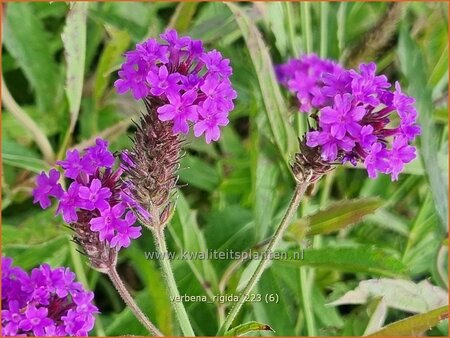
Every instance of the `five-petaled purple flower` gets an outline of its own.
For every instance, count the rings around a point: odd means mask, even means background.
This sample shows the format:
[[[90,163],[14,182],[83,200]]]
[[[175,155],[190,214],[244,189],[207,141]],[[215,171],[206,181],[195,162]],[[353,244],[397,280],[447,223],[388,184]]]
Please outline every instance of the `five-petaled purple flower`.
[[[31,275],[19,267],[12,266],[12,258],[2,257],[2,336],[87,336],[89,332],[93,328],[95,321],[94,315],[99,311],[93,303],[94,294],[83,289],[82,285],[75,281],[75,274],[65,267],[53,268],[46,264],[32,270]],[[70,321],[66,320],[70,316]]]
[[[33,190],[34,202],[35,203],[39,202],[40,206],[44,209],[48,208],[51,204],[49,197],[50,196],[57,198],[57,199],[61,197],[63,193],[63,190],[61,186],[58,182],[60,177],[60,173],[55,169],[50,169],[48,176],[43,172],[37,177],[36,182],[36,186]]]
[[[119,72],[119,78],[115,83],[118,93],[122,94],[130,90],[136,99],[158,99],[157,104],[158,118],[162,121],[171,121],[173,125],[173,133],[177,134],[181,133],[185,134],[189,132],[189,125],[194,123],[194,129],[199,130],[203,129],[205,124],[203,114],[201,116],[199,107],[204,107],[206,101],[212,101],[208,106],[210,110],[208,114],[208,130],[214,131],[212,137],[211,132],[205,134],[207,143],[218,140],[220,136],[220,128],[228,124],[228,114],[234,107],[233,101],[237,96],[229,79],[232,73],[232,69],[229,60],[222,57],[221,53],[215,50],[205,52],[201,40],[194,40],[187,36],[180,37],[175,30],[169,30],[159,36],[164,41],[160,43],[153,38],[136,45],[136,49],[125,53],[126,60]],[[195,132],[194,135],[198,137],[204,133]]]

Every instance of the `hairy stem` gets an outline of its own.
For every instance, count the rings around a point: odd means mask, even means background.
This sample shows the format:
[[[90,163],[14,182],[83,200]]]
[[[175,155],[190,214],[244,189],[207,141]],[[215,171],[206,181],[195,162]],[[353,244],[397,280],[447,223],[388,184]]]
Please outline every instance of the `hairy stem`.
[[[232,308],[220,329],[219,328],[218,336],[222,336],[230,327],[237,314],[238,314],[245,301],[259,280],[267,265],[270,261],[271,254],[276,249],[277,245],[295,213],[304,194],[309,184],[309,180],[305,180],[304,182],[298,183],[284,216],[270,241],[266,249],[265,254],[263,254],[255,271],[251,277],[243,292],[241,294],[238,301]]]
[[[130,309],[139,321],[152,335],[157,336],[163,336],[163,335],[141,310],[132,297],[126,288],[123,282],[117,272],[116,267],[111,267],[107,273],[113,284],[126,304]]]
[[[172,269],[170,264],[170,260],[168,255],[167,248],[165,240],[164,231],[162,227],[155,227],[153,230],[154,235],[156,244],[156,248],[159,254],[159,257],[163,274],[165,278],[171,300],[171,303],[175,311],[177,317],[182,331],[185,336],[195,336],[194,332],[192,328],[191,324],[184,306],[180,299],[180,295],[177,287]]]

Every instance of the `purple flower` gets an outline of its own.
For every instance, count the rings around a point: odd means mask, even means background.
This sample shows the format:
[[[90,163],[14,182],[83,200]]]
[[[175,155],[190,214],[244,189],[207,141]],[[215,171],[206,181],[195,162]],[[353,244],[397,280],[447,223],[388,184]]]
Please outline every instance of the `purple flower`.
[[[197,122],[194,127],[194,135],[197,137],[201,136],[204,132],[206,138],[206,142],[209,143],[212,141],[217,141],[220,137],[220,130],[219,126],[226,126],[229,122],[227,116],[227,114],[219,112],[214,106],[213,101],[207,100],[202,106],[198,106],[198,112],[201,118]]]
[[[376,76],[376,67],[375,63],[370,63],[368,64],[361,64],[359,68],[360,72],[359,73],[353,70],[350,71],[350,75],[352,78],[351,86],[352,88],[352,93],[355,98],[363,103],[369,104],[373,106],[377,106],[380,102],[379,96],[383,91],[385,89],[391,86],[387,81],[387,77],[383,75],[379,76]]]
[[[65,176],[69,178],[76,179],[79,175],[82,172],[90,174],[94,174],[94,168],[89,158],[80,156],[79,151],[75,149],[76,150],[68,150],[66,153],[66,159],[62,161],[57,161],[57,164],[61,166],[65,171]]]
[[[125,222],[123,222],[118,226],[116,235],[111,239],[111,245],[119,249],[122,247],[127,247],[131,244],[131,239],[135,239],[141,236],[141,227],[132,226],[136,221],[136,217],[133,212],[128,212],[125,217]]]
[[[329,129],[324,128],[323,131],[319,131],[309,132],[307,135],[307,145],[310,147],[314,147],[321,146],[322,154],[323,159],[330,162],[335,161],[338,155],[338,151],[342,149],[346,151],[351,151],[355,145],[355,143],[350,137],[346,136],[340,139],[333,136]]]
[[[365,109],[360,106],[356,107],[352,105],[352,97],[349,93],[344,95],[336,95],[334,98],[334,103],[333,107],[325,107],[321,110],[319,119],[320,123],[330,125],[330,131],[332,136],[338,139],[343,139],[347,133],[354,137],[358,136],[362,127],[358,122],[362,119],[365,113]]]
[[[400,117],[400,127],[406,137],[410,140],[414,140],[416,136],[420,134],[421,130],[419,126],[415,124],[417,119],[417,112],[413,104],[415,103],[415,99],[404,94],[401,90],[400,84],[396,81],[395,86],[396,90],[394,91],[392,104],[396,109]]]
[[[182,95],[168,95],[169,103],[165,105],[158,108],[157,110],[160,121],[167,121],[172,120],[174,121],[173,130],[174,133],[187,133],[189,129],[188,121],[196,122],[198,118],[197,110],[197,106],[193,104],[197,97],[196,91],[191,90],[186,92]]]
[[[387,161],[388,153],[381,143],[373,143],[370,148],[368,155],[364,158],[364,164],[368,172],[369,177],[373,179],[377,177],[377,172],[385,173],[389,170],[389,166]]]
[[[313,109],[319,109],[325,106],[328,101],[327,99],[330,95],[323,91],[324,85],[325,77],[329,75],[336,76],[342,72],[342,68],[332,60],[321,59],[315,54],[301,56],[299,59],[293,59],[282,65],[277,66],[275,70],[279,81],[293,93],[295,93],[299,103],[299,108],[300,112],[308,113]]]
[[[145,99],[149,101],[156,107],[159,120],[165,122],[173,122],[173,134],[188,133],[190,126],[196,123],[198,119],[197,106],[201,106],[207,101],[213,101],[215,112],[219,112],[227,118],[229,113],[234,107],[233,100],[237,97],[237,93],[233,90],[229,77],[233,74],[229,59],[223,58],[220,52],[213,50],[208,52],[204,50],[202,41],[194,40],[187,36],[179,36],[175,30],[171,29],[160,35],[164,41],[160,43],[154,39],[150,39],[143,43],[137,45],[135,50],[125,53],[126,60],[119,72],[119,79],[114,83],[120,95],[131,90],[136,99]],[[217,140],[216,135],[220,136],[215,127],[214,137],[208,136],[208,143],[212,140]],[[224,125],[216,124],[216,127]],[[204,135],[197,132],[196,135]]]
[[[115,160],[113,155],[108,149],[108,141],[98,138],[96,140],[96,145],[88,148],[84,151],[86,151],[85,159],[86,157],[94,168],[100,167],[111,168],[114,164]]]
[[[180,75],[177,73],[173,74],[169,74],[167,67],[163,65],[158,69],[149,72],[146,79],[151,88],[150,91],[152,95],[159,96],[164,94],[169,95],[174,94],[174,95],[178,94],[180,87],[178,83],[180,80]]]
[[[349,161],[354,165],[360,162],[364,163],[370,178],[376,178],[378,173],[391,174],[392,181],[397,179],[404,166],[415,158],[415,148],[408,143],[420,134],[420,127],[416,124],[417,112],[414,106],[415,100],[403,93],[398,82],[395,83],[395,91],[390,90],[391,86],[385,75],[376,75],[376,65],[372,63],[360,65],[358,70],[347,70],[326,60],[318,60],[316,56],[305,56],[296,60],[292,60],[276,69],[279,81],[297,95],[300,105],[300,110],[310,112],[315,123],[307,133],[305,147],[315,148],[324,161],[325,167],[330,168],[338,161],[342,163]],[[393,126],[392,122],[399,120],[399,126]]]
[[[8,303],[8,310],[2,310],[2,323],[7,321],[6,325],[2,326],[3,331],[3,335],[10,336],[15,336],[19,328],[19,324],[24,317],[20,312],[19,301],[13,300]]]
[[[81,284],[74,281],[74,274],[67,268],[62,267],[53,269],[48,265],[43,265],[33,270],[30,276],[19,267],[12,267],[12,259],[2,256],[2,334],[12,336],[74,336],[87,335],[92,328],[95,321],[94,314],[99,312],[93,304],[93,293],[84,291]],[[76,331],[73,324],[64,320],[70,313],[77,313],[78,317],[72,319],[78,319]],[[66,292],[59,292],[62,285],[66,285]],[[4,289],[3,285],[10,285]]]
[[[33,203],[39,202],[41,208],[45,209],[49,207],[51,203],[49,196],[59,198],[63,195],[63,190],[61,186],[58,182],[60,177],[60,173],[55,169],[51,169],[48,176],[43,172],[38,176],[36,180],[37,184],[36,188],[32,192],[34,199]]]
[[[396,136],[393,141],[392,148],[389,152],[389,170],[391,174],[392,180],[398,180],[398,175],[403,169],[405,164],[411,162],[416,156],[415,152],[415,148],[409,145],[407,138],[400,136]]]
[[[220,75],[224,77],[228,77],[232,74],[232,70],[229,64],[230,63],[229,59],[223,59],[221,53],[216,50],[211,51],[203,54],[200,59],[203,61],[210,74],[214,73],[218,73]]]
[[[145,80],[148,72],[148,68],[143,61],[138,61],[135,63],[124,63],[119,73],[120,78],[114,84],[120,94],[122,94],[130,90],[132,93],[135,99],[139,99],[143,98],[147,96],[149,91]]]
[[[237,96],[236,92],[232,89],[231,84],[228,80],[222,82],[217,74],[212,74],[207,76],[204,82],[200,87],[201,91],[206,95],[206,100],[209,100],[213,102],[219,111],[226,112],[234,108],[234,105],[232,101]]]
[[[140,44],[136,44],[136,51],[135,56],[138,60],[142,60],[149,64],[159,61],[165,64],[169,62],[167,55],[168,47],[160,45],[156,39],[150,39]],[[128,61],[132,61],[132,58],[128,58]]]
[[[170,47],[177,49],[181,49],[188,46],[191,40],[189,37],[178,37],[178,33],[173,29],[169,29],[171,30],[168,30],[164,33],[160,35],[161,39],[162,39],[168,42]]]
[[[72,182],[67,191],[63,193],[62,197],[60,199],[56,214],[62,214],[64,221],[68,223],[74,222],[78,220],[76,209],[82,204],[81,198],[80,200],[79,194],[80,184],[74,181]]]
[[[43,336],[45,331],[44,328],[53,324],[53,322],[51,319],[47,318],[48,310],[47,308],[40,308],[38,309],[34,306],[30,306],[25,313],[26,318],[21,321],[19,325],[19,328],[25,331],[32,331],[35,336]]]
[[[123,165],[118,165],[118,169],[114,169],[115,157],[109,150],[107,141],[99,138],[94,146],[88,147],[81,153],[77,150],[67,152],[67,158],[57,163],[66,169],[66,177],[71,181],[66,192],[59,185],[55,186],[59,173],[53,168],[49,173],[49,179],[44,172],[38,176],[38,186],[34,189],[35,201],[43,201],[43,206],[48,207],[50,202],[47,197],[51,194],[59,197],[59,201],[56,214],[61,214],[64,220],[75,231],[77,243],[81,245],[79,239],[86,237],[86,243],[91,244],[93,236],[98,241],[106,240],[109,244],[118,231],[119,225],[125,222],[121,217],[128,210],[134,210],[147,219],[149,213],[135,200],[128,195],[129,189],[127,184],[121,180],[124,170]],[[60,282],[54,282],[55,292],[62,297],[69,291],[69,285],[73,285],[74,274],[60,270],[53,273],[52,278],[56,278]],[[47,289],[35,284],[31,284],[30,288],[35,289],[35,297],[46,300]],[[132,164],[131,153],[122,152],[122,160],[128,159],[128,166]],[[51,277],[41,276],[42,281]],[[84,251],[92,249],[83,247]],[[36,277],[34,281],[40,279]]]
[[[110,189],[106,187],[102,187],[102,182],[98,179],[93,179],[89,187],[83,186],[79,187],[79,196],[84,202],[83,208],[87,210],[92,210],[96,209],[101,210],[105,209],[109,207],[107,200],[111,195]]]
[[[93,218],[90,222],[91,226],[91,230],[99,232],[100,240],[106,240],[110,241],[114,234],[114,231],[125,221],[121,217],[125,210],[125,206],[120,203],[111,208],[107,208],[102,210],[100,216]]]

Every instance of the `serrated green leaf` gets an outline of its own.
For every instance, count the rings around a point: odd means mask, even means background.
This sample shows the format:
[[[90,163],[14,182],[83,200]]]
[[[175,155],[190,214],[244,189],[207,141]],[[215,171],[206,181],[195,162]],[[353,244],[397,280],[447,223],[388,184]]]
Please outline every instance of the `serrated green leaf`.
[[[254,321],[239,325],[226,332],[225,332],[224,336],[241,336],[251,332],[260,331],[272,331],[273,333],[273,330],[269,325],[256,322],[257,321]]]
[[[392,277],[405,275],[407,269],[400,260],[392,256],[392,254],[378,248],[370,246],[360,246],[356,247],[331,247],[316,249],[304,249],[303,252],[292,250],[286,251],[287,259],[274,260],[278,264],[290,265],[295,267],[304,266],[311,266],[347,272],[361,272],[376,276],[385,276]],[[284,252],[279,252],[281,258]]]
[[[380,330],[373,333],[368,336],[417,336],[421,335],[428,330],[435,326],[444,319],[448,319],[448,305],[447,305],[423,314],[419,314],[393,323],[386,326]]]

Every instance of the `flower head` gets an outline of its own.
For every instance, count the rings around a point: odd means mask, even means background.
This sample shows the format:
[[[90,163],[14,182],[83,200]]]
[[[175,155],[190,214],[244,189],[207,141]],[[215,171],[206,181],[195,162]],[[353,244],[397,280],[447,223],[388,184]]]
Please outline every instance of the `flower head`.
[[[61,267],[53,269],[46,263],[32,270],[31,275],[19,267],[13,267],[11,258],[2,257],[2,335],[13,336],[87,336],[95,322],[94,314],[98,313],[98,309],[93,303],[94,294],[83,289],[82,285],[75,281],[75,274],[67,268]],[[71,316],[71,322],[65,320],[66,316]]]
[[[221,53],[215,50],[205,51],[201,40],[194,40],[187,36],[180,37],[176,31],[171,28],[159,37],[164,41],[158,42],[155,38],[136,45],[136,49],[125,54],[126,59],[119,73],[119,79],[114,83],[119,94],[131,91],[136,99],[144,99],[156,106],[158,117],[161,121],[171,123],[173,134],[185,134],[189,132],[190,124],[201,123],[202,119],[197,108],[203,106],[206,101],[212,101],[211,114],[217,114],[225,117],[226,124],[216,124],[217,129],[214,138],[206,136],[209,144],[212,140],[217,141],[220,136],[220,128],[228,123],[228,114],[234,107],[233,101],[237,95],[233,88],[229,79],[232,73],[232,69],[229,60],[222,57]],[[194,133],[198,137],[204,133]]]
[[[69,180],[68,190],[64,191],[56,182],[59,177],[59,172],[53,169],[49,172],[49,179],[44,172],[38,178],[38,187],[34,190],[35,202],[43,203],[46,208],[49,204],[48,196],[55,196],[59,199],[56,213],[61,214],[64,220],[75,232],[75,241],[79,244],[90,259],[92,265],[99,270],[115,264],[115,257],[119,249],[126,246],[111,241],[113,237],[120,233],[124,242],[126,235],[130,235],[129,239],[134,239],[138,237],[138,228],[134,224],[122,217],[126,211],[139,209],[136,201],[126,194],[128,190],[127,185],[121,181],[122,168],[113,169],[115,157],[108,149],[108,142],[102,139],[97,139],[95,145],[87,148],[82,152],[75,150],[68,150],[66,159],[56,162],[63,168],[65,178]],[[125,227],[132,228],[126,231]]]
[[[323,161],[330,165],[349,161],[355,166],[359,161],[366,167],[369,177],[374,178],[380,173],[390,174],[393,181],[397,180],[406,163],[410,162],[416,157],[415,148],[409,144],[420,134],[420,127],[416,124],[417,112],[414,106],[414,99],[402,92],[400,85],[396,82],[394,91],[390,90],[392,86],[385,75],[377,75],[375,63],[361,64],[358,70],[346,70],[326,60],[321,60],[316,57],[305,56],[297,60],[292,60],[286,64],[278,67],[278,74],[280,82],[296,93],[299,99],[301,110],[309,113],[315,124],[306,135],[302,148],[308,147],[317,149]],[[312,163],[306,159],[301,157],[301,163]],[[398,121],[398,125],[393,124]]]

